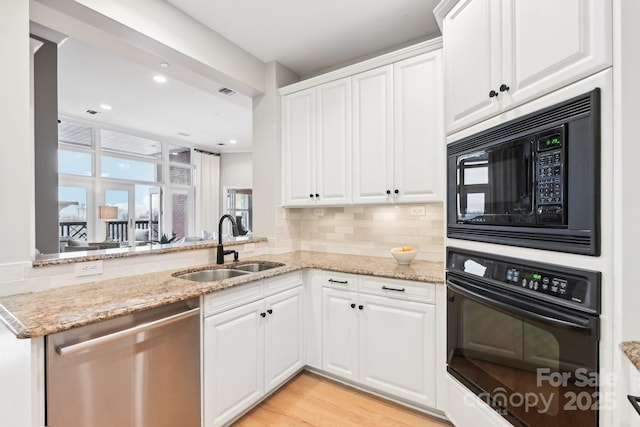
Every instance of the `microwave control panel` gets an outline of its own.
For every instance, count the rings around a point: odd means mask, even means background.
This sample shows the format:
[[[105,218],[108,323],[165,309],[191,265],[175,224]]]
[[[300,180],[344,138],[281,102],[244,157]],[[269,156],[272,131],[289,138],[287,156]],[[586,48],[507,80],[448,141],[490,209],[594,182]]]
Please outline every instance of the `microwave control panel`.
[[[564,127],[559,127],[537,135],[535,141],[537,154],[536,158],[537,208],[537,222],[541,224],[563,224],[565,211],[564,206],[565,196],[564,167],[565,163],[564,144]]]

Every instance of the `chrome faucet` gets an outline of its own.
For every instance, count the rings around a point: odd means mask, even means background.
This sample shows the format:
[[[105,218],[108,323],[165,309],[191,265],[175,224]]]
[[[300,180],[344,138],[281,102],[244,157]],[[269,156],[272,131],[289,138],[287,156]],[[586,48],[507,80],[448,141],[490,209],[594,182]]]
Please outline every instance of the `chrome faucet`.
[[[230,220],[232,224],[232,233],[234,237],[239,235],[236,223],[233,217],[228,214],[226,214],[221,217],[219,221],[218,234],[217,257],[217,264],[224,264],[224,256],[230,254],[234,254],[234,261],[238,261],[238,252],[234,250],[224,250],[222,243],[222,225],[225,218]]]

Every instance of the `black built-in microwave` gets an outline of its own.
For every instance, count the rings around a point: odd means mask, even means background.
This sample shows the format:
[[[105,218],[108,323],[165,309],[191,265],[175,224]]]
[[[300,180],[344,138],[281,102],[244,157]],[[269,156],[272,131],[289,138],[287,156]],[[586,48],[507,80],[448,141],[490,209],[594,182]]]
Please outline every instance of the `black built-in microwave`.
[[[590,92],[448,144],[447,199],[447,237],[597,256],[600,254],[599,230],[600,212],[600,127],[599,88]]]

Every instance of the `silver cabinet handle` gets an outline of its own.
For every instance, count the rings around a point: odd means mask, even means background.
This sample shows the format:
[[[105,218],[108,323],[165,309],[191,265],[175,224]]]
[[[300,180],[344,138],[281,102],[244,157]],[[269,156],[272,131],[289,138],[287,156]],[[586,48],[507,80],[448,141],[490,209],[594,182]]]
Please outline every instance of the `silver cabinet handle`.
[[[119,339],[142,332],[150,330],[188,318],[199,314],[201,308],[196,308],[182,312],[150,322],[141,324],[134,327],[98,337],[67,346],[58,346],[56,349],[57,353],[64,356],[76,353]]]
[[[381,289],[386,290],[400,292],[405,292],[405,288],[394,288],[388,287],[384,285],[383,285]]]
[[[348,281],[344,281],[336,280],[329,278],[331,279],[328,279],[329,282],[341,284],[348,284]]]

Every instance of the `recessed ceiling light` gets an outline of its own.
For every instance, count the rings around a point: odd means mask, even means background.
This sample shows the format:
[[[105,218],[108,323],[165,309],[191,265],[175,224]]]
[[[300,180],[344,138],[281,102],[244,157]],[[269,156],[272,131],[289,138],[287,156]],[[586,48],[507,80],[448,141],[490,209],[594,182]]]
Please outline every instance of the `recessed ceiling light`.
[[[160,66],[163,68],[169,68],[171,65],[170,64],[166,62],[162,62],[161,64],[160,62]]]
[[[158,83],[165,83],[167,82],[167,78],[165,76],[159,75],[155,75],[153,78],[154,81]]]
[[[104,110],[110,110],[113,108],[110,105],[106,104],[100,104],[100,108]]]
[[[237,142],[237,140],[231,139],[230,141],[229,139],[229,144],[236,144]]]

